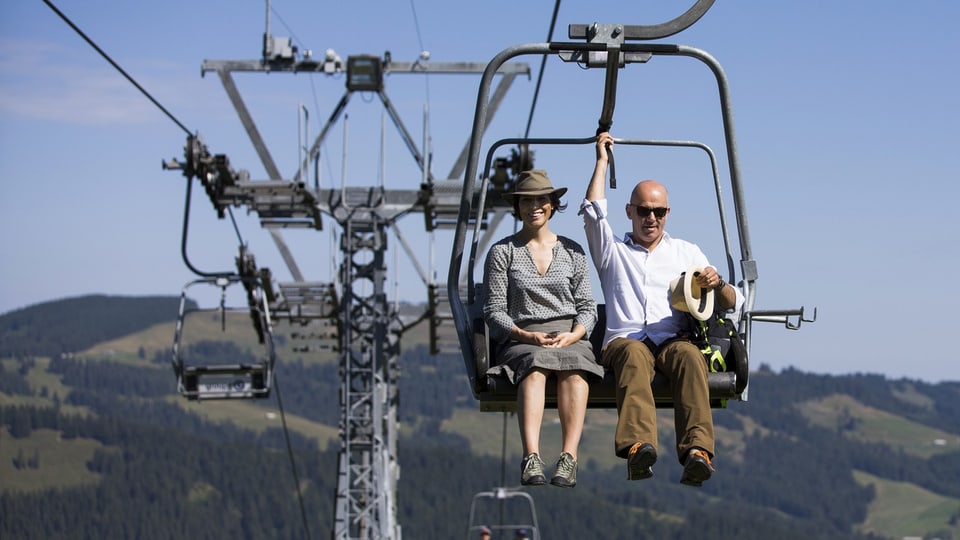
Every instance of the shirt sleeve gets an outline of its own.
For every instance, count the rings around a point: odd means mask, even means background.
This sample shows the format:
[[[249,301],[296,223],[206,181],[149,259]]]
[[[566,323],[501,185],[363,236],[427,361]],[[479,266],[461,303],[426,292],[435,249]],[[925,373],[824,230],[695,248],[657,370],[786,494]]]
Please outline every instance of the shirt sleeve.
[[[493,244],[489,251],[485,262],[484,279],[486,294],[486,299],[483,309],[484,318],[490,330],[491,337],[498,341],[502,341],[514,327],[514,321],[507,312],[508,304],[507,296],[508,284],[508,269],[510,261],[509,246],[501,243]]]
[[[585,234],[590,253],[596,268],[602,271],[614,248],[615,236],[606,218],[607,214],[607,199],[602,199],[591,201],[584,199],[581,205],[579,214],[583,216]]]

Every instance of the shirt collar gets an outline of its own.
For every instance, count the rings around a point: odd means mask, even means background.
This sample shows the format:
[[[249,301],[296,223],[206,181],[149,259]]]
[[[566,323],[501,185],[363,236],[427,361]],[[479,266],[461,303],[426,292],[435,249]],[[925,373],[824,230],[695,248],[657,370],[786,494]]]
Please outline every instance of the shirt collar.
[[[648,251],[648,249],[638,244],[633,241],[631,231],[624,234],[623,242],[628,246],[635,249],[639,249],[644,251]],[[660,243],[667,242],[670,238],[669,234],[664,230]]]

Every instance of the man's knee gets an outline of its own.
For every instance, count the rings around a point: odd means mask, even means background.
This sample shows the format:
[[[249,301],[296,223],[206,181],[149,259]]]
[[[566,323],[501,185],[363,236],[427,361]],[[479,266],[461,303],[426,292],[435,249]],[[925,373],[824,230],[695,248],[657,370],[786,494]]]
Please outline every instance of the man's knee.
[[[615,338],[604,350],[603,354],[605,358],[609,358],[619,364],[634,363],[646,360],[653,361],[653,355],[649,348],[641,341],[629,338]]]
[[[674,343],[677,350],[677,354],[685,359],[696,360],[702,360],[702,354],[699,348],[691,342],[686,340],[676,340]]]
[[[706,364],[704,360],[703,354],[696,345],[689,341],[685,340],[675,340],[665,345],[660,353],[665,362],[680,366],[680,365],[697,368],[701,367],[706,368]]]
[[[641,341],[628,338],[617,338],[610,343],[603,353],[605,367],[614,371],[618,374],[628,373],[633,374],[639,373],[646,374],[652,374],[655,366],[655,359],[649,348]]]

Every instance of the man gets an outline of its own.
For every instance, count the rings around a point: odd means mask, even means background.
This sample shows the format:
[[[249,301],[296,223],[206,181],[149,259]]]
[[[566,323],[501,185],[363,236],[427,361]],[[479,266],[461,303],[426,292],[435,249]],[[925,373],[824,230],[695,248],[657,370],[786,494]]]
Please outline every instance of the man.
[[[481,528],[480,535],[480,540],[491,540],[491,529],[485,526]]]
[[[657,460],[656,410],[650,382],[656,369],[670,380],[674,400],[677,455],[683,467],[681,483],[698,487],[713,474],[714,432],[709,396],[707,365],[698,347],[680,335],[686,328],[686,316],[673,310],[668,299],[670,282],[691,267],[703,268],[695,278],[698,286],[715,291],[716,301],[723,310],[739,309],[744,298],[738,289],[725,283],[695,244],[670,237],[663,228],[670,210],[666,187],[650,179],[638,183],[631,193],[625,210],[633,229],[621,239],[617,239],[608,220],[605,186],[608,158],[607,149],[615,144],[610,133],[601,133],[596,144],[596,165],[581,208],[590,253],[598,272],[606,306],[606,327],[601,362],[606,369],[614,371],[617,383],[618,422],[615,437],[615,451],[618,456],[627,459],[629,481],[652,477],[652,466]]]

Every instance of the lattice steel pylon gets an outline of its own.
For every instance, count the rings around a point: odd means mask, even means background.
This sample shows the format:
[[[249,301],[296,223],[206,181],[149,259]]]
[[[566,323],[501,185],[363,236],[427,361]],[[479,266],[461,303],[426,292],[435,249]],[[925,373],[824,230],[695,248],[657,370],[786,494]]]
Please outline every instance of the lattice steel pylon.
[[[272,291],[271,309],[277,319],[306,326],[325,319],[338,329],[341,380],[340,405],[341,446],[338,458],[338,478],[332,539],[401,539],[401,529],[396,516],[398,473],[397,442],[399,338],[403,328],[385,293],[387,232],[401,215],[423,212],[427,230],[451,227],[450,217],[459,211],[461,180],[446,180],[435,186],[427,157],[418,150],[382,87],[384,74],[480,74],[487,68],[485,63],[392,62],[388,54],[382,59],[367,55],[349,58],[345,67],[338,58],[299,58],[288,41],[265,35],[263,60],[204,61],[201,73],[216,72],[268,175],[267,180],[250,180],[247,171],[233,172],[226,155],[210,155],[198,137],[188,136],[184,164],[174,163],[189,178],[198,178],[221,218],[227,206],[245,206],[259,215],[261,226],[269,230],[295,282],[266,286]],[[330,189],[309,186],[300,175],[317,156],[324,137],[343,112],[353,91],[376,92],[426,179],[414,190],[387,190],[383,186]],[[333,74],[347,72],[347,89],[291,180],[283,179],[232,78],[232,72]],[[322,228],[321,215],[332,216],[342,228],[338,283],[328,284],[306,281],[281,235],[282,228]],[[495,111],[517,75],[531,73],[527,63],[506,64],[496,72],[503,77],[488,106]],[[424,318],[432,318],[431,338],[440,342],[437,327],[455,334],[450,313],[441,314],[434,306],[442,303],[431,297]],[[456,179],[463,171],[468,150],[466,144],[447,178]],[[416,265],[430,291],[446,291],[445,285],[435,283]],[[398,238],[411,256],[410,249],[398,232]]]
[[[384,263],[384,250],[386,243],[386,220],[372,213],[367,221],[350,220],[345,225],[342,247],[344,252],[342,275],[345,320],[341,340],[342,352],[340,370],[344,375],[340,393],[342,446],[338,457],[339,469],[337,488],[334,538],[401,538],[400,530],[396,518],[396,483],[399,476],[399,464],[397,460],[397,438],[398,374],[399,342],[388,330],[394,314],[390,313],[384,289],[386,270]],[[363,291],[354,286],[362,280],[372,284],[370,291]],[[361,265],[357,260],[370,260]]]

